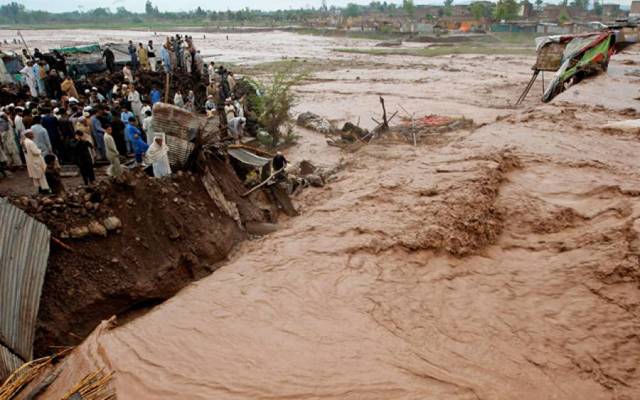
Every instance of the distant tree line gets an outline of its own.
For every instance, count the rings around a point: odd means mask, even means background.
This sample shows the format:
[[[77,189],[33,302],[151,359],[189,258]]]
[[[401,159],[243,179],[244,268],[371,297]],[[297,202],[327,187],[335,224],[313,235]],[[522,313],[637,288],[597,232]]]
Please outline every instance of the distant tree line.
[[[389,16],[406,15],[413,19],[416,9],[413,0],[403,0],[402,5],[387,2],[373,1],[366,5],[350,3],[343,8],[327,7],[325,0],[320,8],[305,8],[270,11],[255,10],[247,8],[235,11],[218,11],[206,10],[200,7],[187,12],[162,12],[148,0],[143,13],[132,12],[123,7],[117,7],[114,11],[109,8],[102,7],[89,10],[55,13],[37,10],[27,10],[23,4],[13,2],[0,6],[0,24],[6,25],[19,24],[37,25],[86,23],[131,23],[135,24],[163,22],[193,21],[199,23],[225,21],[244,23],[299,23],[309,19],[331,15],[341,15],[347,17],[356,17],[372,11],[381,13]],[[470,10],[474,18],[495,19],[499,20],[516,18],[521,4],[530,4],[528,0],[524,0],[520,3],[516,0],[497,0],[496,4],[480,1],[471,3]],[[432,18],[452,15],[453,0],[444,0],[437,16],[426,16]],[[590,0],[561,0],[561,5],[588,9]],[[598,0],[594,0],[593,5],[595,14],[602,14],[602,3]],[[543,0],[534,0],[536,10],[542,10]]]

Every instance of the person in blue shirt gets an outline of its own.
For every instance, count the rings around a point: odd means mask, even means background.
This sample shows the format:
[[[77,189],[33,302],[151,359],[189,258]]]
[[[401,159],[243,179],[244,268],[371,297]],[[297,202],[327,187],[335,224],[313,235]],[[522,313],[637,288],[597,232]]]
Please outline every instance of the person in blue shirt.
[[[98,106],[94,114],[91,118],[91,131],[93,138],[94,138],[99,159],[106,159],[106,154],[104,140],[104,130],[101,119],[105,118],[104,117],[104,111],[102,106]]]
[[[158,89],[158,88],[154,86],[150,93],[150,98],[152,106],[153,105],[156,103],[161,102],[161,93]]]
[[[131,66],[134,72],[135,71],[136,71],[138,67],[138,63],[137,50],[135,46],[131,40],[129,42],[128,48],[128,52],[130,56],[131,60]]]
[[[125,138],[127,153],[133,153],[134,151],[132,144],[128,135],[127,136],[126,126],[131,118],[133,117],[135,121],[135,116],[132,112],[128,110],[126,106],[122,106],[120,116],[121,121],[125,124]]]
[[[142,139],[142,133],[136,125],[136,121],[135,117],[130,117],[127,125],[125,129],[125,135],[133,146],[136,162],[140,165],[143,161],[143,157],[149,146]]]

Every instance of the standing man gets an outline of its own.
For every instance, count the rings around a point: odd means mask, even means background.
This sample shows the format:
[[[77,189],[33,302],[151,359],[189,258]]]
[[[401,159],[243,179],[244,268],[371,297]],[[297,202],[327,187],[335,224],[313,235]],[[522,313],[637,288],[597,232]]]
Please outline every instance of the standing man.
[[[24,68],[19,71],[23,77],[25,82],[29,88],[31,97],[36,98],[38,95],[36,79],[36,76],[34,72],[34,65],[33,61],[29,60]]]
[[[133,72],[132,71],[132,67],[131,63],[127,63],[123,69],[123,73],[125,81],[130,84],[134,82]]]
[[[111,125],[104,125],[105,133],[104,138],[106,153],[107,160],[111,163],[107,173],[111,176],[117,176],[121,174],[122,170],[120,165],[119,152],[116,145],[115,141],[112,135],[112,129]]]
[[[53,114],[51,109],[42,110],[45,114],[41,117],[41,122],[42,126],[46,129],[54,153],[59,157],[62,155],[63,149],[63,144],[62,137],[60,132],[58,120]]]
[[[160,90],[154,85],[149,95],[151,102],[152,107],[155,103],[161,102],[162,97]]]
[[[160,52],[160,54],[162,63],[165,73],[171,73],[172,71],[171,59],[170,54],[168,48],[168,43],[166,43],[162,45]]]
[[[33,124],[31,127],[31,139],[36,145],[39,149],[41,154],[44,158],[47,154],[52,154],[53,150],[48,132],[41,124],[41,115],[35,115],[32,119]]]
[[[106,45],[102,55],[105,60],[108,69],[110,73],[113,73],[115,69],[115,56],[113,52],[108,45]]]
[[[79,97],[78,93],[76,89],[75,84],[72,78],[68,75],[67,75],[61,85],[61,89],[68,97],[78,99]]]
[[[142,70],[149,70],[149,65],[148,54],[146,49],[141,42],[139,42],[137,52],[137,54],[140,64]]]
[[[48,95],[50,99],[54,99],[59,100],[62,94],[61,83],[61,79],[55,69],[51,69],[46,79],[46,86]]]
[[[15,140],[15,136],[7,115],[3,111],[0,115],[0,143],[4,150],[5,155],[7,159],[7,163],[9,167],[17,167],[22,166],[22,161],[20,157],[17,144]]]
[[[40,194],[48,193],[50,190],[45,176],[46,164],[38,145],[33,141],[34,135],[30,129],[25,132],[24,148],[28,174],[32,180],[35,187],[37,187]]]
[[[138,61],[137,52],[136,48],[131,40],[129,41],[128,52],[129,53],[131,60],[131,66],[134,72],[135,71],[136,71],[138,67]]]
[[[142,127],[144,132],[146,136],[147,142],[150,145],[153,139],[153,121],[152,112],[151,110],[147,110],[145,114],[146,115],[143,121]]]
[[[149,40],[147,47],[147,53],[149,65],[152,72],[156,72],[156,66],[157,68],[155,49],[153,45],[153,41]]]
[[[149,146],[142,139],[142,134],[135,124],[136,124],[135,119],[131,119],[126,129],[126,133],[129,137],[133,145],[134,149],[135,156],[135,160],[137,164],[142,164],[144,155],[147,150]]]
[[[49,72],[49,67],[44,60],[40,59],[35,67],[37,73],[36,78],[37,76],[38,91],[41,96],[46,94],[46,86],[45,79],[46,81],[48,70]]]
[[[85,185],[89,185],[95,181],[95,175],[93,167],[93,160],[91,152],[93,145],[89,142],[82,139],[83,133],[80,131],[76,131],[76,138],[73,144],[73,150],[74,160],[80,171]]]
[[[98,107],[94,114],[91,118],[91,132],[93,137],[96,144],[97,156],[98,159],[105,159],[106,155],[104,141],[104,130],[101,119],[103,116],[103,110],[102,106],[98,106]]]

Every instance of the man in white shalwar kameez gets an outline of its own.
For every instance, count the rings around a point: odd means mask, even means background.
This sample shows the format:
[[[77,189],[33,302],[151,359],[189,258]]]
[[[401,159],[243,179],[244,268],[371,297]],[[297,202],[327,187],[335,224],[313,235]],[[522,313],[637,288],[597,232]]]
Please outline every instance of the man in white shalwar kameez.
[[[19,72],[24,76],[24,81],[29,88],[31,96],[36,97],[38,96],[37,83],[36,77],[33,68],[33,61],[28,61],[26,66]]]
[[[25,132],[24,149],[28,174],[33,181],[35,187],[38,187],[40,193],[49,192],[49,187],[45,176],[46,164],[41,151],[33,140],[33,133],[30,129]]]
[[[168,147],[165,140],[165,134],[161,132],[156,132],[154,135],[154,141],[148,149],[146,153],[146,163],[152,165],[154,176],[158,178],[172,174],[168,157],[169,148]]]

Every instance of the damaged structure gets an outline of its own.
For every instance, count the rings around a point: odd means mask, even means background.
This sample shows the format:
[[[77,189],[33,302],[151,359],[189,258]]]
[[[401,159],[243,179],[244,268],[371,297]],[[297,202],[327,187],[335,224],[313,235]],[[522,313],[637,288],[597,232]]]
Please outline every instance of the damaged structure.
[[[583,79],[607,70],[610,58],[613,54],[616,42],[616,34],[612,31],[606,30],[601,32],[576,35],[562,35],[537,38],[536,43],[537,60],[533,68],[533,75],[522,94],[517,100],[516,105],[522,103],[539,75],[545,71],[554,72],[554,77],[545,89],[543,76],[543,91],[542,102],[548,102],[568,87],[578,83]]]

